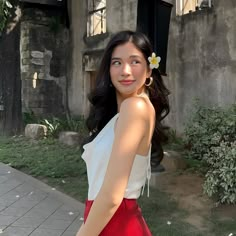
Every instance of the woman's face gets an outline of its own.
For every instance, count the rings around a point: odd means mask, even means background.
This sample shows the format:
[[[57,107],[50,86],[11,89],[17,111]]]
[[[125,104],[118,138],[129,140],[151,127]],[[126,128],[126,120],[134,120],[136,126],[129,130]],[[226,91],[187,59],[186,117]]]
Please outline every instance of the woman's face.
[[[147,65],[147,63],[141,51],[138,50],[132,42],[127,42],[127,43],[117,46],[114,50],[111,57],[110,71],[110,75],[112,83],[116,90],[117,95],[123,98],[134,96],[143,92],[145,84],[146,78],[149,78],[151,75],[151,71]]]

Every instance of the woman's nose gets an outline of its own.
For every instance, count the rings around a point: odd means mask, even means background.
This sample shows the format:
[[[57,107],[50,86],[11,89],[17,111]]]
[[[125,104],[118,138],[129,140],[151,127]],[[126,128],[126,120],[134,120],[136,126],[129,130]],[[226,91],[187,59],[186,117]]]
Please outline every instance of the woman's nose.
[[[128,63],[124,63],[122,69],[122,74],[125,75],[129,75],[131,73],[131,69],[129,64]]]

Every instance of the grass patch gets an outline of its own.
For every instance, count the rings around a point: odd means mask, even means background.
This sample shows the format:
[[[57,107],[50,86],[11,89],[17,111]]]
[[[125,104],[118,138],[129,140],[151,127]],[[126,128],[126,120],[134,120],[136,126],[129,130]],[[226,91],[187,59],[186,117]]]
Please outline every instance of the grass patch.
[[[68,191],[73,196],[82,201],[86,198],[87,186],[86,168],[84,162],[81,158],[81,152],[79,147],[68,147],[61,144],[55,139],[47,139],[36,141],[27,139],[23,137],[8,138],[4,137],[0,137],[0,161],[6,164],[10,164],[11,166],[28,174],[42,180],[50,185],[56,185],[62,189]],[[77,189],[75,183],[77,180]],[[67,184],[63,184],[64,180]]]
[[[231,219],[233,220],[223,220],[225,221],[218,220],[214,220],[213,225],[214,223],[214,227],[212,229],[213,235],[225,235],[227,236],[232,235],[232,236],[236,234],[236,219]]]
[[[138,201],[145,219],[150,227],[151,231],[152,231],[153,235],[158,236],[201,236],[206,235],[199,233],[197,228],[183,221],[183,219],[187,216],[187,212],[183,210],[178,208],[177,203],[170,198],[167,194],[159,191],[157,189],[151,188],[151,193],[149,198],[145,195],[141,197]]]
[[[12,167],[22,171],[39,179],[82,202],[86,199],[87,193],[87,184],[86,169],[84,161],[81,158],[81,152],[79,147],[68,147],[61,144],[55,139],[47,139],[36,141],[32,141],[22,136],[20,137],[0,137],[0,162],[7,164],[11,163]],[[156,189],[151,188],[150,198],[147,198],[145,193],[139,200],[139,203],[142,209],[143,214],[154,236],[213,236],[211,235],[227,236],[231,233],[236,233],[236,220],[227,220],[223,221],[219,219],[212,212],[212,223],[207,232],[201,232],[195,227],[183,221],[188,216],[187,212],[178,208],[177,203],[171,199],[171,197],[165,193],[161,192]],[[169,226],[168,222],[172,222]]]

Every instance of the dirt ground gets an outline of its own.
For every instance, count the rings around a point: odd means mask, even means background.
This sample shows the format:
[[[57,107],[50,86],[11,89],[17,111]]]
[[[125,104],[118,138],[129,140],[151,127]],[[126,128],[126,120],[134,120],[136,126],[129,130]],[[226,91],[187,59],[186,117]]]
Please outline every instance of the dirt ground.
[[[236,206],[228,205],[221,205],[216,207],[215,203],[205,195],[204,196],[202,187],[203,181],[203,177],[190,173],[170,173],[166,172],[158,176],[157,181],[158,188],[162,191],[166,192],[171,195],[172,198],[178,202],[178,206],[183,209],[187,211],[189,214],[185,221],[195,226],[201,231],[203,231],[207,229],[211,223],[210,219],[212,211],[216,212],[220,219],[225,220],[229,219],[236,218]]]

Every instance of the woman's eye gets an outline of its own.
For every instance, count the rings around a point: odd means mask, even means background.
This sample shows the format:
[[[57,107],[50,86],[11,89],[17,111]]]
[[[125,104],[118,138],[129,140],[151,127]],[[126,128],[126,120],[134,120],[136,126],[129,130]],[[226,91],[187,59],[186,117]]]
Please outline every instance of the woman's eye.
[[[112,65],[120,65],[120,62],[118,61],[114,61],[113,60]]]
[[[135,60],[130,63],[132,64],[139,64],[139,61]]]

